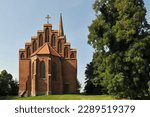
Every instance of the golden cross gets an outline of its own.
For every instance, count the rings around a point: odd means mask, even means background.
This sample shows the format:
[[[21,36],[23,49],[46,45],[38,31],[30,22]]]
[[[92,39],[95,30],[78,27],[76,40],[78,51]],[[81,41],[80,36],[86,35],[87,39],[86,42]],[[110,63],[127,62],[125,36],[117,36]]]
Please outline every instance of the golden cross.
[[[49,19],[51,18],[48,14],[45,18],[47,19],[47,23],[49,23]]]

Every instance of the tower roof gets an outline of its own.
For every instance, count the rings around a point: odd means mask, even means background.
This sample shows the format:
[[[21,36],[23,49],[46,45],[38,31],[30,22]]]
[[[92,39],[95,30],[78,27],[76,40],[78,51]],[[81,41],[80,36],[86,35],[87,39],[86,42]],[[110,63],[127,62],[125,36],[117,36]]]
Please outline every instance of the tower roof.
[[[59,36],[64,36],[63,26],[62,15],[61,13],[60,15],[59,28],[59,33],[58,31]]]

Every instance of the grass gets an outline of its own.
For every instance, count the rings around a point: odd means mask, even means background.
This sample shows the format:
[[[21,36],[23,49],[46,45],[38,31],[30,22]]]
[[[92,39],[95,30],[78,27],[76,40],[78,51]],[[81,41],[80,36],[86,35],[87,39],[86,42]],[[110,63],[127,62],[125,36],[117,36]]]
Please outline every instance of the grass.
[[[69,95],[55,95],[41,96],[26,97],[11,96],[6,96],[0,97],[0,100],[112,100],[116,99],[112,96],[108,95],[85,95],[75,94],[77,95],[71,94],[67,94]]]

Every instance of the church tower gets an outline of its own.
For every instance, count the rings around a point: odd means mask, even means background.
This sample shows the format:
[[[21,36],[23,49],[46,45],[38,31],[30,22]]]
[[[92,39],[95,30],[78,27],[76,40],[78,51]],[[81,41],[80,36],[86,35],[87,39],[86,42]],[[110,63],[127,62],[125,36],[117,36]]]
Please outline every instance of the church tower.
[[[53,30],[52,26],[53,25],[49,23],[49,19],[46,24],[43,25],[43,30],[38,30],[36,36],[31,37],[31,41],[26,43],[24,49],[20,49],[19,52],[19,95],[22,96],[30,96],[56,94],[77,93],[77,61],[76,57],[77,53],[76,49],[72,49],[70,44],[67,40],[65,35],[64,34],[63,26],[62,13],[60,16],[59,26],[59,30]],[[47,20],[51,17],[47,16]]]

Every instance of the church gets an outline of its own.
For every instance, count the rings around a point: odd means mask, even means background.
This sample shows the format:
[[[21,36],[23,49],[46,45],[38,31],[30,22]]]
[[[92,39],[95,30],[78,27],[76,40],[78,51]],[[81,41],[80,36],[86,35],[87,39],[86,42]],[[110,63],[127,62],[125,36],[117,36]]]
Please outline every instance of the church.
[[[58,30],[54,30],[51,23],[49,23],[49,19],[50,19],[49,15],[45,18],[47,18],[47,23],[43,25],[43,29],[37,31],[37,35],[32,37],[31,36],[31,41],[25,43],[25,47],[23,49],[19,49],[19,95],[22,96],[35,96],[40,95],[61,94],[70,94],[77,93],[77,50],[72,48],[71,49],[71,45],[67,40],[66,36],[64,33],[63,26],[62,15],[60,15],[59,27]]]

